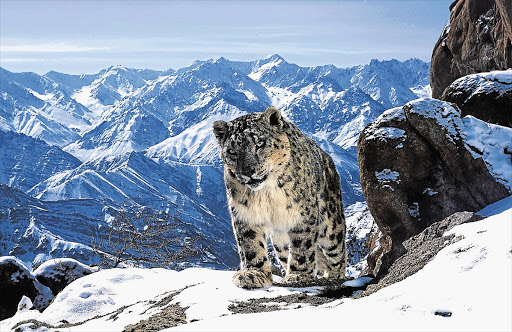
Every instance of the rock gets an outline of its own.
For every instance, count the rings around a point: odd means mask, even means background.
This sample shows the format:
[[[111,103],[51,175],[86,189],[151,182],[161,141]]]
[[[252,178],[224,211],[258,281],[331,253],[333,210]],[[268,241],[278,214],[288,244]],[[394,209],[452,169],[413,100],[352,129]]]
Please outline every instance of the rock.
[[[48,260],[42,264],[35,270],[33,274],[37,279],[42,284],[50,288],[54,296],[55,296],[71,282],[79,278],[97,271],[97,268],[93,268],[80,262],[70,258],[58,258],[56,259]]]
[[[442,249],[458,240],[454,235],[444,236],[445,232],[460,224],[477,221],[483,219],[483,217],[471,212],[457,212],[439,222],[433,224],[417,235],[405,241],[402,246],[405,248],[405,253],[395,261],[391,265],[386,275],[382,276],[375,284],[369,286],[360,296],[365,296],[375,292],[380,289],[405,279],[420,270]]]
[[[363,270],[362,274],[364,274],[376,276],[380,268],[382,262],[381,259],[383,255],[391,250],[391,239],[388,235],[384,235],[380,230],[373,235],[373,236],[368,238],[367,246],[369,249],[369,253],[366,260],[367,264],[365,269]]]
[[[439,99],[446,88],[459,77],[481,72],[488,72],[494,70],[505,70],[512,67],[512,2],[508,0],[459,0],[453,2],[450,8],[450,18],[433,50],[431,64],[431,80],[432,96]]]
[[[504,126],[512,127],[512,69],[504,71],[497,71],[468,75],[455,80],[443,93],[442,99],[457,104],[461,111],[462,116],[472,115],[481,120],[492,123]]]
[[[380,247],[374,246],[374,251],[369,256],[367,273],[374,273],[379,270],[378,276],[383,274],[395,260],[405,252],[402,242],[422,231],[433,223],[459,211],[477,211],[498,200],[510,195],[509,188],[499,181],[490,173],[487,163],[482,158],[483,152],[467,144],[464,131],[466,129],[457,107],[449,103],[428,98],[411,101],[401,108],[394,108],[383,113],[379,118],[364,129],[359,137],[358,146],[361,186],[371,213],[384,237]],[[503,153],[499,156],[504,164],[510,164],[510,157]]]
[[[20,261],[14,257],[10,256],[0,257],[0,295],[0,320],[8,318],[14,315],[17,311],[18,307],[24,296],[28,297],[33,304],[34,308],[41,311],[48,306],[53,297],[50,289],[40,283]]]

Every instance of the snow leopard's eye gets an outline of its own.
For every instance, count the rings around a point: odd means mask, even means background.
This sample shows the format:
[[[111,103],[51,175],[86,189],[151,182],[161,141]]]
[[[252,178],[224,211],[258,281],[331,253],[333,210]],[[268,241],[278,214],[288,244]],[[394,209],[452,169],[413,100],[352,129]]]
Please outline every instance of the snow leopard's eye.
[[[229,149],[228,148],[227,153],[232,156],[236,156],[236,151],[233,149]]]
[[[258,148],[262,148],[265,144],[265,140],[260,140],[256,142],[256,145]]]

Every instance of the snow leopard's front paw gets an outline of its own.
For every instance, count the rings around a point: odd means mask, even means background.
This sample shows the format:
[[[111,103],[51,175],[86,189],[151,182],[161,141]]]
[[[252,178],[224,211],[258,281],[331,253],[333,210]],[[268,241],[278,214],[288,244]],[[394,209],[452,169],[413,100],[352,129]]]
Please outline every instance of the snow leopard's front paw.
[[[323,271],[316,271],[316,278],[322,280],[340,280],[344,279],[345,275],[339,272],[340,271],[325,270]]]
[[[308,286],[314,284],[316,280],[314,279],[312,275],[303,273],[290,273],[283,279],[282,284],[285,285],[301,287],[302,286]]]
[[[245,269],[235,273],[233,277],[233,281],[235,285],[242,288],[251,289],[267,287],[272,285],[272,276],[271,272],[265,272],[260,270],[250,269]]]

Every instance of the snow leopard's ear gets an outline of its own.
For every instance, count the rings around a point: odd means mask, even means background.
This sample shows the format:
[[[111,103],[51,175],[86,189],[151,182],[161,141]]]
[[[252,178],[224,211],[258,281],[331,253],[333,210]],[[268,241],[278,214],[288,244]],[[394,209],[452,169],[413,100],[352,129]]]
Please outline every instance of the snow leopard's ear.
[[[272,126],[276,126],[279,129],[283,129],[284,125],[284,124],[280,111],[276,108],[272,106],[270,106],[265,110],[263,114],[263,118]]]
[[[214,121],[213,126],[213,131],[219,143],[223,143],[223,142],[225,139],[228,129],[228,123],[224,121],[220,120],[216,121]]]

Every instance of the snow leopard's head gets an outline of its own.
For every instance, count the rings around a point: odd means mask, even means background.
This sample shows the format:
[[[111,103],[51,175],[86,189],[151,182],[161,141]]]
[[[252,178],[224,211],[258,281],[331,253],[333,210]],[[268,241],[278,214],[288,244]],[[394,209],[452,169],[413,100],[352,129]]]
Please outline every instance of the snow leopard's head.
[[[274,107],[269,107],[262,113],[254,113],[242,116],[229,122],[217,121],[213,122],[213,131],[219,143],[221,153],[227,172],[226,174],[252,190],[258,190],[262,188],[271,174],[279,172],[284,168],[290,157],[290,150],[289,141],[285,131],[289,123],[282,118],[279,110]]]

